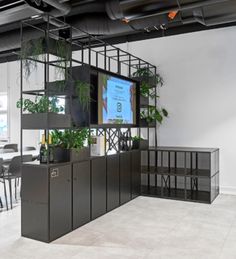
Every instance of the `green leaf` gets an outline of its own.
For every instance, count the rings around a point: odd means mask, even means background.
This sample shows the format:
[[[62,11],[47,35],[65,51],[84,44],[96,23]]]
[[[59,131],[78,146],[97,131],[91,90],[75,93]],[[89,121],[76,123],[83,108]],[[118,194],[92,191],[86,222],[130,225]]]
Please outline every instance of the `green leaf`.
[[[166,109],[162,108],[162,112],[165,117],[168,117],[168,111]]]

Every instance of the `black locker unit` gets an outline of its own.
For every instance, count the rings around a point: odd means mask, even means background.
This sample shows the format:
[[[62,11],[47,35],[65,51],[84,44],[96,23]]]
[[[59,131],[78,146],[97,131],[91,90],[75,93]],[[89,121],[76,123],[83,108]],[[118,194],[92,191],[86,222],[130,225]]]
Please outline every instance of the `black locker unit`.
[[[109,211],[119,206],[119,155],[115,154],[117,155],[113,155],[107,156],[107,211]]]
[[[71,164],[55,165],[50,166],[46,165],[39,165],[36,161],[36,163],[23,164],[22,177],[22,213],[21,217],[22,225],[22,236],[46,242],[49,242],[71,231],[72,227],[71,202],[72,201],[71,194]]]
[[[73,163],[73,229],[75,229],[89,222],[90,220],[90,161],[82,161],[84,162]]]
[[[132,182],[131,189],[131,197],[132,199],[135,198],[140,195],[141,187],[141,170],[140,165],[141,155],[139,150],[133,150],[131,153],[131,178]]]
[[[106,213],[106,158],[104,157],[96,157],[98,158],[93,158],[91,161],[91,190],[92,194],[91,201],[91,209],[92,217],[90,218],[94,219]]]
[[[130,152],[123,152],[125,153],[120,153],[120,204],[123,204],[131,200],[131,157]]]

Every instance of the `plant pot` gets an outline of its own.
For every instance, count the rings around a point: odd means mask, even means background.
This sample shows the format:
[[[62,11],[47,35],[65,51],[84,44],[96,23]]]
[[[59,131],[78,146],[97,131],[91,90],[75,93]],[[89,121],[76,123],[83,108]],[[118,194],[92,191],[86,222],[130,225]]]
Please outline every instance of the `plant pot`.
[[[140,82],[146,82],[150,87],[151,88],[152,88],[156,87],[157,83],[156,85],[156,81],[154,77],[135,77],[131,78],[133,79]]]
[[[140,140],[133,140],[132,147],[132,149],[139,149],[144,150],[148,149],[148,140],[144,140],[142,139]]]
[[[54,159],[54,163],[69,162],[70,160],[70,150],[60,147],[54,147],[53,157]]]
[[[80,103],[78,99],[79,98],[74,97],[72,98],[71,113],[72,119],[75,127],[85,127],[89,126],[89,109],[84,109],[84,108]]]
[[[147,97],[143,97],[145,96],[140,95],[140,106],[148,106],[149,102],[149,98]]]
[[[72,95],[73,82],[64,80],[56,80],[58,81],[48,82],[47,84],[47,88],[50,96],[51,95],[65,95],[67,96]]]
[[[141,141],[137,140],[133,140],[132,145],[132,149],[139,149],[140,143],[139,142]]]
[[[140,121],[139,126],[142,127],[155,127],[156,126],[156,122],[155,121],[149,122],[148,123],[146,119],[140,119]]]
[[[42,113],[26,114],[22,114],[21,122],[23,130],[24,129],[57,129],[70,128],[71,126],[71,116],[67,114],[59,114],[50,112],[48,113]]]
[[[141,139],[139,144],[140,146],[138,147],[142,150],[144,150],[148,149],[149,143],[148,145],[148,140]]]
[[[70,149],[70,161],[72,162],[76,162],[88,160],[90,156],[89,148],[88,147],[84,147],[78,151],[75,149]]]

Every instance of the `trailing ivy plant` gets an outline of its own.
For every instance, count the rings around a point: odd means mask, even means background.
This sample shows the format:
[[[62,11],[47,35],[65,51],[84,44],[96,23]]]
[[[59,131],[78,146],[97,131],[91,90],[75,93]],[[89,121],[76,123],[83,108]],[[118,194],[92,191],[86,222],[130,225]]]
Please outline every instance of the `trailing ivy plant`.
[[[54,130],[50,133],[52,137],[52,144],[55,146],[59,146],[65,149],[74,149],[77,151],[81,150],[84,146],[85,141],[89,139],[89,129],[87,128],[84,128],[80,129],[75,129],[77,130],[71,129],[67,129],[63,131],[58,130]]]
[[[92,87],[89,83],[78,80],[76,80],[75,83],[75,93],[77,97],[79,102],[82,106],[83,110],[85,111],[89,110],[91,99],[90,92]]]
[[[70,58],[71,54],[70,56],[71,51],[70,46],[66,41],[61,40],[57,40],[56,43],[56,54],[57,60],[55,69],[57,76],[60,76],[66,79],[68,79],[68,74],[69,76],[68,69],[70,65],[70,61],[69,63]]]
[[[156,121],[160,123],[161,124],[164,118],[164,117],[168,117],[168,112],[167,110],[163,108],[159,109],[154,106],[149,106],[148,109],[142,111],[140,114],[141,119],[145,119],[148,123],[151,123]]]
[[[22,60],[23,70],[25,78],[28,80],[29,77],[33,71],[37,70],[38,66],[38,62],[39,62],[41,57],[40,56],[43,52],[44,51],[43,44],[43,39],[42,37],[34,40],[32,40],[24,41],[21,47],[20,56]]]
[[[71,54],[71,50],[70,46],[66,41],[62,40],[56,40],[49,38],[48,42],[45,37],[41,37],[33,40],[24,41],[21,47],[20,56],[22,60],[24,75],[27,80],[33,71],[37,70],[39,61],[46,62],[46,51],[50,51],[49,49],[52,48],[50,41],[56,41],[55,47],[52,51],[56,56],[55,69],[57,75],[67,79],[68,71],[69,61]]]
[[[44,113],[49,112],[58,113],[64,111],[64,109],[62,106],[58,105],[58,101],[59,101],[57,97],[38,96],[36,96],[35,101],[33,101],[29,99],[22,99],[18,100],[16,104],[17,108],[23,108],[21,109],[25,112],[26,111],[30,113]]]

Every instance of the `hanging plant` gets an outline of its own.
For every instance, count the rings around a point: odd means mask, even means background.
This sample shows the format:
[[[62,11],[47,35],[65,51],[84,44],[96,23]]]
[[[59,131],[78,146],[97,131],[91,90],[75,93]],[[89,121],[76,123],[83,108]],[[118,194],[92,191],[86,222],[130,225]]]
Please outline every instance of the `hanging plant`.
[[[89,110],[91,99],[90,92],[92,87],[89,83],[78,80],[76,81],[75,82],[75,93],[77,97],[79,102],[82,106],[83,110],[85,111]]]
[[[68,74],[69,61],[71,56],[71,49],[69,43],[61,39],[57,40],[50,38],[47,40],[44,36],[36,39],[25,41],[22,44],[20,54],[22,61],[24,73],[24,77],[25,77],[27,81],[33,71],[37,70],[39,61],[44,62],[46,61],[46,53],[52,54],[52,55],[56,56],[56,64],[55,69],[56,75],[66,79]]]
[[[43,38],[39,38],[37,39],[23,42],[20,53],[20,57],[22,61],[22,64],[24,73],[24,77],[28,80],[28,79],[33,71],[37,70],[38,66],[38,62],[42,59],[41,55],[43,52],[44,51],[43,46]]]

